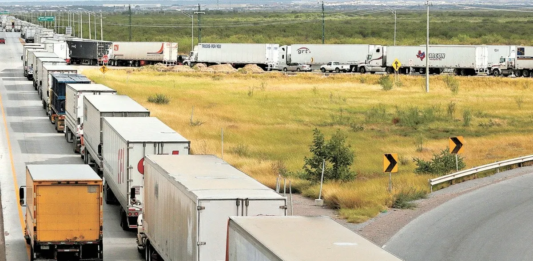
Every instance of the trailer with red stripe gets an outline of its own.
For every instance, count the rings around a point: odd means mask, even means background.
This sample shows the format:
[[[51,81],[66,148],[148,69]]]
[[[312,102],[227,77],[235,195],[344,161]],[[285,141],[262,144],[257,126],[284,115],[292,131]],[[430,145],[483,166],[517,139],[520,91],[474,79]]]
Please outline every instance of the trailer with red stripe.
[[[176,64],[178,55],[178,43],[168,42],[113,42],[113,43],[109,51],[109,64],[115,66],[139,66],[150,65],[159,63],[168,64]]]

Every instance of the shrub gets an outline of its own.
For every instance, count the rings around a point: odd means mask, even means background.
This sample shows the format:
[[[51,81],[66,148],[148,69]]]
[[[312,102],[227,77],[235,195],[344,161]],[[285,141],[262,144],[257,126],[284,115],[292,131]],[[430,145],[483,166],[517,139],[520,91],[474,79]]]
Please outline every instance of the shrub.
[[[456,108],[456,104],[452,101],[448,104],[447,109],[447,113],[450,118],[453,119],[455,115]]]
[[[383,121],[386,115],[386,108],[382,104],[378,104],[380,105],[374,106],[365,113],[365,121],[370,122],[374,122]]]
[[[426,192],[422,191],[408,191],[406,192],[402,191],[396,195],[392,206],[393,208],[402,209],[412,209],[416,207],[415,203],[410,202],[422,198],[426,198]]]
[[[463,112],[463,126],[467,127],[470,126],[470,123],[472,119],[472,114],[470,110],[468,109],[464,111]]]
[[[459,90],[459,83],[457,79],[452,75],[447,75],[446,77],[445,75],[444,81],[446,85],[447,88],[451,90],[451,91],[454,95],[458,94]]]
[[[303,167],[304,174],[304,178],[313,182],[319,182],[321,178],[323,162],[324,159],[326,163],[324,170],[324,181],[329,180],[340,180],[345,181],[352,180],[356,174],[349,169],[354,160],[354,152],[351,150],[350,145],[346,145],[346,138],[343,133],[339,130],[333,135],[329,141],[326,141],[323,134],[317,129],[313,129],[313,143],[310,147],[310,152],[314,155],[304,158],[305,163]]]
[[[414,173],[421,174],[434,174],[443,175],[451,172],[456,170],[456,162],[455,155],[450,153],[448,147],[439,153],[433,155],[433,159],[429,161],[425,161],[421,159],[417,158],[413,159],[417,166]],[[464,169],[466,166],[464,162],[462,157],[458,156],[457,158],[458,170]]]
[[[238,144],[238,145],[229,149],[230,152],[233,153],[234,153],[242,157],[244,156],[248,156],[249,154],[249,150],[247,145],[245,144]]]
[[[153,96],[148,97],[148,102],[159,104],[168,104],[170,101],[168,97],[166,95],[162,94],[156,94]]]
[[[384,75],[380,77],[378,82],[380,86],[381,86],[383,90],[388,91],[392,89],[394,84],[390,77],[388,75]]]

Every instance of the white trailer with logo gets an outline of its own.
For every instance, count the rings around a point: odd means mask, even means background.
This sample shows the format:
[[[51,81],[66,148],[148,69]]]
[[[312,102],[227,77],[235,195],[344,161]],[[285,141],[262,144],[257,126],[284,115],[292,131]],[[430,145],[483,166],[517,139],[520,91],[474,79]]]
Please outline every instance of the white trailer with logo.
[[[108,64],[115,66],[141,66],[159,63],[170,64],[176,64],[178,55],[178,43],[166,42],[113,42],[108,58],[109,60]]]
[[[125,230],[137,228],[137,218],[142,213],[144,176],[144,157],[150,155],[188,155],[190,150],[190,142],[158,119],[153,117],[114,117],[103,119],[103,142],[105,146],[103,150],[104,180],[104,196],[106,203],[117,202],[121,205],[121,227]]]
[[[37,59],[36,66],[34,67],[33,78],[33,84],[35,89],[38,90],[42,85],[42,83],[45,77],[44,74],[44,65],[67,65],[66,61],[64,59],[57,57],[40,57],[38,58]]]
[[[150,155],[145,158],[144,195],[143,215],[139,219],[138,236],[137,241],[139,250],[144,252],[146,260],[177,260],[202,261],[225,260],[227,228],[227,224],[229,216],[285,216],[287,212],[287,204],[286,199],[241,171],[233,167],[223,160],[213,155],[193,155],[183,156],[161,155]]]
[[[372,72],[370,73],[381,72],[394,73],[393,64],[397,59],[401,65],[400,73],[418,72],[425,75],[426,65],[426,59],[429,59],[429,69],[431,74],[440,74],[446,69],[452,69],[458,75],[474,75],[486,71],[487,63],[486,48],[481,46],[430,46],[429,51],[429,55],[426,55],[426,51],[424,46],[383,46],[376,47],[374,53],[370,53],[364,64],[358,66],[359,73]]]
[[[286,261],[291,260],[322,261],[326,260],[337,261],[402,261],[378,246],[328,217],[322,216],[315,217],[303,216],[289,216],[283,217],[263,216],[261,217],[230,217],[228,225],[226,261]]]
[[[42,81],[42,85],[37,88],[39,96],[41,97],[43,109],[47,111],[49,110],[48,106],[50,103],[49,97],[52,84],[52,79],[51,74],[76,74],[78,73],[77,69],[73,68],[73,67],[61,64],[62,65],[53,65],[47,64],[43,66]]]
[[[319,69],[321,65],[324,65],[331,61],[335,61],[341,64],[349,64],[352,72],[359,63],[364,63],[370,53],[372,53],[376,47],[376,45],[361,44],[294,44],[290,45],[280,46],[279,51],[278,65],[276,67],[277,70],[283,70],[287,65],[300,64],[305,64],[309,65],[314,69]]]
[[[207,65],[222,64],[231,64],[235,67],[242,67],[248,64],[255,64],[265,69],[274,69],[278,62],[278,58],[279,44],[246,44],[224,43],[202,43],[195,46],[188,59],[184,61],[184,64],[191,66],[199,63],[203,63]]]
[[[103,162],[102,153],[104,144],[102,130],[104,117],[149,117],[151,112],[129,97],[124,95],[90,95],[83,97],[83,130],[82,153],[85,163],[93,166],[100,176],[103,172]]]
[[[65,103],[66,119],[65,137],[68,143],[73,142],[73,150],[76,154],[80,152],[81,145],[81,141],[83,134],[83,104],[84,96],[89,95],[105,95],[116,94],[116,91],[102,84],[67,84],[66,89],[66,99]]]

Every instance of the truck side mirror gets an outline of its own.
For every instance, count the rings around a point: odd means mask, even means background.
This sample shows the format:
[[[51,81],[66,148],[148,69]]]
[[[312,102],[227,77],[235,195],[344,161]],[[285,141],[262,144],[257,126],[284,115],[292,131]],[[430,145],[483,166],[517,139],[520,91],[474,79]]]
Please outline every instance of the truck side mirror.
[[[26,188],[25,186],[21,186],[19,189],[19,196],[20,202],[19,202],[21,206],[25,206],[25,188]]]
[[[21,56],[21,60],[23,60],[23,56]]]
[[[130,190],[130,199],[133,199],[131,200],[135,199],[135,196],[136,190],[133,186]]]

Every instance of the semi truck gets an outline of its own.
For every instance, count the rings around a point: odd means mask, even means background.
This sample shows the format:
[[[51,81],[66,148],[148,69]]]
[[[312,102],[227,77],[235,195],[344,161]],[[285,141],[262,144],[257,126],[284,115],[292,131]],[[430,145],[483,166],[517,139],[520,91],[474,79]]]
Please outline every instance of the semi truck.
[[[41,98],[43,109],[48,114],[48,106],[50,102],[49,98],[50,90],[52,83],[52,74],[76,74],[78,73],[77,69],[70,67],[72,66],[60,65],[43,65],[42,81],[42,85],[38,87],[38,94]]]
[[[49,95],[50,104],[49,105],[49,118],[51,123],[55,125],[55,130],[58,132],[64,132],[65,122],[65,109],[66,87],[67,84],[77,83],[78,84],[89,84],[92,82],[83,75],[79,74],[51,74],[52,82]]]
[[[501,57],[499,63],[492,66],[491,71],[493,76],[507,76],[514,75],[517,77],[529,77],[533,76],[533,46],[516,46],[516,53],[512,53],[508,56]]]
[[[31,50],[35,50],[39,49],[42,51],[44,51],[44,45],[31,43],[32,44],[25,44],[23,47],[21,58],[23,65],[23,73],[26,78],[27,76],[27,71],[29,66],[28,62],[29,62],[28,52]]]
[[[102,84],[67,84],[66,91],[66,101],[65,105],[66,115],[65,119],[66,119],[65,137],[68,143],[73,143],[73,151],[76,153],[80,153],[81,141],[83,134],[83,97],[87,95],[101,95],[116,94],[116,91]]]
[[[25,33],[24,38],[25,42],[28,43],[34,43],[35,41],[34,37],[35,39],[36,28],[30,27],[29,26]]]
[[[107,203],[119,203],[121,207],[121,227],[125,230],[137,228],[137,218],[142,212],[143,199],[144,159],[146,155],[188,155],[190,151],[190,142],[158,119],[153,117],[106,117],[103,121],[102,131],[104,148],[103,152],[104,198]]]
[[[64,59],[57,57],[40,57],[38,58],[37,59],[35,67],[34,65],[33,78],[33,85],[36,91],[42,84],[43,76],[44,68],[43,70],[44,65],[66,65],[66,63]]]
[[[112,42],[106,41],[79,40],[78,40],[67,40],[68,48],[69,48],[70,64],[98,65],[103,63],[104,55],[109,55],[109,50],[112,46]]]
[[[85,163],[93,166],[99,175],[103,174],[103,164],[102,153],[104,144],[102,130],[104,117],[150,117],[150,112],[139,104],[129,97],[124,95],[91,95],[83,97],[83,128],[82,155]]]
[[[37,61],[38,58],[60,58],[55,54],[47,51],[43,49],[36,49],[34,50],[29,50],[28,53],[28,65],[25,73],[26,77],[30,80],[34,80],[33,79],[34,70],[36,69]]]
[[[141,66],[159,63],[170,64],[176,64],[178,55],[178,43],[166,42],[113,42],[112,46],[110,49],[108,59],[109,59],[108,64],[115,66]]]
[[[236,68],[244,66],[248,64],[255,64],[265,69],[273,69],[278,63],[278,54],[279,44],[244,44],[222,43],[202,43],[195,46],[188,59],[183,62],[187,65],[192,66],[198,63],[203,63],[207,65],[222,64],[231,64]]]
[[[102,194],[102,180],[89,166],[81,164],[51,164],[47,165],[26,165],[26,185],[19,189],[20,204],[26,207],[24,237],[30,248],[30,260],[103,260],[103,217]]]
[[[287,212],[287,204],[286,199],[241,171],[233,167],[223,160],[213,155],[186,155],[182,156],[168,155],[150,155],[145,157],[144,166],[144,197],[143,214],[138,220],[138,230],[137,241],[139,251],[143,252],[147,260],[188,260],[201,261],[224,260],[226,252],[227,221],[230,216],[285,216]]]
[[[378,246],[328,217],[320,216],[311,217],[307,216],[269,216],[253,217],[231,216],[227,224],[226,261],[272,261],[295,260],[318,261],[330,260],[341,261],[402,261]]]
[[[337,61],[342,64],[346,64],[350,65],[350,71],[353,71],[357,66],[359,64],[364,62],[369,54],[376,48],[376,45],[360,44],[295,44],[289,45],[280,46],[278,62],[275,69],[282,70],[286,65],[295,64],[308,64],[314,69],[319,69],[320,66],[332,61]]]
[[[440,74],[446,69],[453,69],[455,74],[460,75],[477,75],[478,73],[485,72],[487,67],[487,62],[484,48],[480,46],[430,46],[428,56],[424,46],[376,46],[373,53],[369,54],[365,62],[359,65],[357,69],[360,73],[364,73],[369,72],[373,73],[380,72],[394,73],[393,64],[396,60],[401,64],[400,73],[404,73],[417,72],[421,74],[425,74],[426,66],[426,60],[429,59],[429,74]]]

